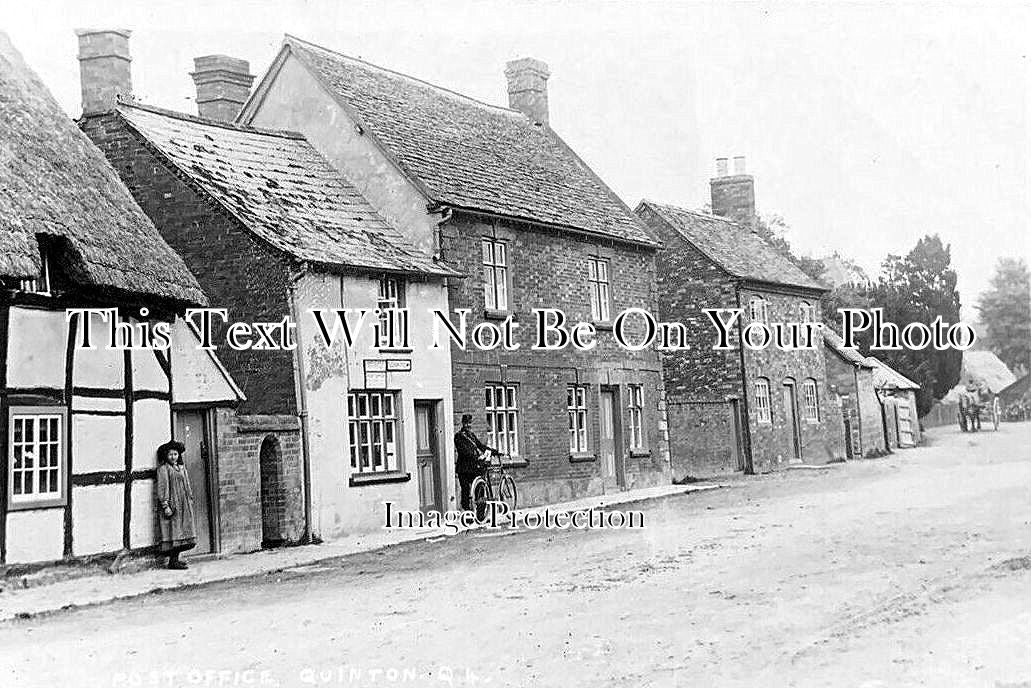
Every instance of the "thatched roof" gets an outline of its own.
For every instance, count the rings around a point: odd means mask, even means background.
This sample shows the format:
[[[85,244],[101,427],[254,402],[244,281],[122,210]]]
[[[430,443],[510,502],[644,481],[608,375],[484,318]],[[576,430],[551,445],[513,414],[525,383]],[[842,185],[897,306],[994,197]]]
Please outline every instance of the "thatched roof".
[[[63,269],[71,282],[86,289],[112,290],[137,296],[159,297],[187,304],[206,304],[202,291],[180,257],[167,245],[103,156],[63,111],[37,75],[30,69],[4,33],[0,32],[0,277],[19,278],[34,277],[40,273],[38,234],[61,238]]]

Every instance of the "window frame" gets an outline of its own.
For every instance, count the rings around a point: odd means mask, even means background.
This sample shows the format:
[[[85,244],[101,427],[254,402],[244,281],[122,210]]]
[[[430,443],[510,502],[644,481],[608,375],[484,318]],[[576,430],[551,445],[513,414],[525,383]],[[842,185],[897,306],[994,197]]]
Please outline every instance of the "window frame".
[[[521,426],[521,409],[519,403],[519,385],[511,382],[488,382],[484,384],[485,398],[485,414],[487,425],[488,444],[502,453],[507,454],[512,461],[517,461],[520,457],[520,443],[519,430]],[[502,428],[503,441],[499,441],[496,419],[499,415],[503,418]],[[497,405],[499,389],[501,393],[502,405]]]
[[[52,289],[48,255],[46,251],[42,250],[40,252],[41,266],[39,276],[28,278],[21,278],[19,281],[19,290],[28,294],[35,294],[43,296],[48,296],[52,295]],[[39,287],[42,282],[42,288]]]
[[[816,311],[815,306],[808,301],[802,301],[799,306],[800,322],[803,323],[809,323],[816,322]]]
[[[755,380],[753,385],[755,401],[756,419],[757,423],[772,424],[772,400],[770,384],[768,378],[760,377]]]
[[[628,384],[627,388],[628,438],[630,452],[647,452],[647,440],[644,421],[645,404],[644,399],[644,384]]]
[[[588,428],[588,408],[587,401],[589,394],[589,385],[583,384],[567,384],[567,413],[570,455],[581,456],[590,453],[590,434]]]
[[[8,408],[8,431],[7,444],[8,460],[7,477],[8,485],[6,498],[8,511],[26,510],[67,506],[69,486],[68,465],[68,413],[64,406],[49,405],[31,406],[13,405]],[[36,421],[34,436],[38,460],[39,435],[38,420],[45,417],[58,418],[58,428],[56,443],[58,449],[57,466],[47,465],[48,470],[57,469],[58,490],[41,494],[35,492],[28,496],[14,494],[15,460],[15,418],[31,418]],[[32,470],[34,488],[39,486],[40,466],[37,459]],[[53,444],[49,437],[46,443]],[[23,475],[27,472],[22,468]]]
[[[480,246],[481,278],[480,282],[484,298],[484,303],[486,311],[505,312],[511,311],[511,258],[510,243],[507,239],[494,236],[482,236]],[[502,256],[499,262],[497,248],[502,248]],[[504,304],[499,298],[504,295]],[[488,282],[488,271],[491,277]]]
[[[606,256],[592,255],[588,257],[588,272],[587,276],[589,288],[589,297],[592,321],[604,323],[611,322],[612,303],[611,296],[611,262]]]
[[[377,309],[381,311],[386,308],[402,309],[406,307],[406,295],[407,283],[405,279],[399,275],[385,274],[379,277],[377,289]],[[394,322],[397,332],[393,342],[389,337],[384,338],[390,328],[389,321],[390,313],[380,312],[378,322],[380,329],[380,337],[377,341],[376,349],[383,350],[405,351],[409,350],[406,345],[408,340],[407,321],[398,313],[394,313]],[[393,284],[394,296],[389,293],[391,284]]]
[[[400,392],[395,390],[363,389],[353,389],[348,391],[347,400],[348,447],[350,475],[363,477],[398,474],[404,472],[403,438],[402,415],[399,410],[402,401]],[[381,468],[376,468],[373,451],[376,423],[381,423],[380,438],[380,447],[383,459]],[[393,453],[391,466],[391,457],[387,455],[387,427],[393,431]],[[368,423],[368,442],[362,440],[362,423]],[[367,468],[363,468],[362,461],[365,445],[369,448]],[[361,397],[365,398],[366,414],[360,413]],[[390,398],[390,413],[386,414],[386,405],[383,401]],[[378,399],[379,413],[374,412],[374,399]]]
[[[803,398],[803,416],[806,421],[812,423],[820,423],[819,395],[817,381],[813,378],[807,378],[802,382]],[[813,397],[810,400],[810,391]]]
[[[761,322],[764,324],[769,324],[768,300],[759,295],[752,295],[749,301],[749,318],[750,322]],[[760,303],[760,318],[755,318],[755,305]]]

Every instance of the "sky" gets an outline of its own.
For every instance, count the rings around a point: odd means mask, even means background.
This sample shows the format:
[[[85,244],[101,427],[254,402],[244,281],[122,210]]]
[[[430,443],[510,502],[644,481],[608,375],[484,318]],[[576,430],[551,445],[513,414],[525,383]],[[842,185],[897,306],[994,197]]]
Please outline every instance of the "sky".
[[[75,28],[130,28],[134,94],[144,102],[193,113],[192,58],[217,52],[246,59],[260,78],[287,33],[492,103],[508,104],[503,71],[505,61],[530,55],[549,63],[550,124],[631,207],[643,198],[695,208],[706,205],[716,157],[744,156],[755,181],[758,212],[783,216],[790,228],[786,238],[801,255],[823,256],[835,251],[856,261],[875,277],[886,254],[906,254],[924,234],[938,233],[951,247],[966,318],[977,317],[972,306],[986,286],[999,256],[1030,256],[1028,155],[1031,150],[1029,59],[1031,8],[1019,4],[574,2],[330,1],[299,0],[107,2],[44,0],[0,8],[0,24],[71,117],[81,114]]]

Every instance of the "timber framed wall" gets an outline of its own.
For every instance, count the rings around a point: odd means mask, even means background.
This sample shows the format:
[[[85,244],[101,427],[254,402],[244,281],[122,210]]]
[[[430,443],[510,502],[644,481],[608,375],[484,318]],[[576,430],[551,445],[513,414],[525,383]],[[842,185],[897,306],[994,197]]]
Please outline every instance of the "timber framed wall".
[[[66,318],[65,310],[7,303],[0,312],[0,346],[2,350],[0,413],[0,500],[0,565],[26,564],[152,548],[157,541],[154,483],[157,447],[173,435],[171,364],[168,353],[146,350],[76,349],[76,338],[82,324],[77,317]],[[13,471],[28,468],[25,452],[30,431],[39,434],[38,421],[25,420],[42,416],[60,418],[60,489],[57,494],[33,499],[14,494]],[[33,490],[40,488],[38,456],[34,456]],[[94,333],[105,333],[106,325],[96,317],[92,323]],[[15,444],[15,418],[22,433]],[[24,492],[28,485],[23,481],[18,489]]]

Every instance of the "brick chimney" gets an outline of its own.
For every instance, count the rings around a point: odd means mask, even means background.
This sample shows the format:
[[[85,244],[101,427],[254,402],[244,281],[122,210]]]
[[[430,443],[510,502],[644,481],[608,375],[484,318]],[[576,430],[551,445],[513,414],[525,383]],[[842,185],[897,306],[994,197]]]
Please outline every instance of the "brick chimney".
[[[195,82],[197,95],[196,100],[198,114],[203,117],[230,122],[234,121],[250,94],[250,89],[255,77],[249,71],[249,63],[245,60],[222,55],[210,55],[194,58],[195,71],[190,74]]]
[[[550,73],[547,64],[534,58],[524,58],[507,62],[505,72],[508,84],[509,107],[525,114],[535,123],[549,124],[549,116],[547,83]]]
[[[710,180],[712,213],[722,216],[754,229],[756,219],[755,208],[754,178],[745,173],[745,157],[733,158],[733,172],[728,171],[728,158],[716,158],[716,176]]]
[[[128,41],[131,31],[124,29],[103,30],[95,29],[80,29],[75,31],[78,38],[81,88],[83,115],[89,115],[109,111],[115,107],[118,96],[131,99],[132,91],[129,49]]]

